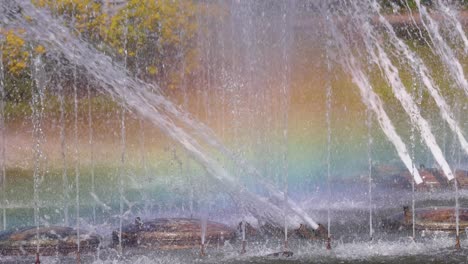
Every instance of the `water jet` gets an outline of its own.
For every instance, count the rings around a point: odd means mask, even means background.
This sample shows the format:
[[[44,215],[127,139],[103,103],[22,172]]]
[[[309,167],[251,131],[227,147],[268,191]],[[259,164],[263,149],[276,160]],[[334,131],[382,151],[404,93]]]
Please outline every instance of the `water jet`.
[[[88,258],[98,262],[169,262],[173,263],[210,262],[253,262],[293,256],[300,262],[341,262],[368,261],[402,263],[410,261],[422,262],[447,257],[462,262],[461,257],[446,250],[455,235],[455,249],[460,249],[463,238],[459,233],[468,229],[468,158],[466,107],[467,84],[462,63],[468,49],[466,33],[467,14],[462,7],[445,1],[417,2],[368,0],[362,2],[297,0],[221,1],[81,1],[46,1],[10,0],[0,3],[0,170],[2,223],[4,232],[0,234],[0,254],[13,262],[23,258],[39,263],[55,257],[59,262],[87,262]],[[412,242],[402,240],[412,231]],[[332,238],[340,241],[332,250]]]

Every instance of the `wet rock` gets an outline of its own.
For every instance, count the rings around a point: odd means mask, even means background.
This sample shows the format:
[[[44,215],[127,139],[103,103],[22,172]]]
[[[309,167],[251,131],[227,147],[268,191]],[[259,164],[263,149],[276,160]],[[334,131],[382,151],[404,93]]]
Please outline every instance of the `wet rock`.
[[[426,168],[422,164],[418,170],[424,182],[415,186],[417,191],[431,191],[439,189],[449,189],[453,188],[453,184],[449,183],[445,175],[442,170],[435,168]],[[390,188],[407,189],[411,189],[411,184],[413,180],[413,177],[410,172],[406,171],[395,172],[394,170],[390,170],[392,174],[386,174],[381,171],[377,174],[376,172],[376,182],[382,187]],[[455,175],[460,188],[468,188],[468,171],[460,170],[456,170]]]
[[[134,224],[127,225],[122,228],[122,247],[142,247],[155,248],[165,250],[170,250],[192,248],[199,247],[201,243],[201,221],[196,219],[176,218],[159,218],[154,220],[146,221],[136,220]],[[225,241],[234,239],[236,235],[235,230],[223,224],[210,221],[207,221],[206,238],[206,245],[223,245]],[[119,231],[114,231],[112,237],[114,247],[119,245]]]
[[[313,229],[309,228],[305,225],[304,224],[300,224],[300,227],[297,229],[293,231],[295,231],[295,235],[299,237],[299,238],[306,239],[314,239],[315,237],[315,232]]]
[[[323,225],[319,223],[318,226],[319,226],[318,229],[315,230],[315,234],[317,238],[324,238],[322,239],[328,238],[328,231]]]
[[[75,229],[68,227],[50,226],[52,227],[39,227],[38,231],[35,227],[29,227],[14,231],[8,231],[0,232],[0,255],[36,255],[37,243],[39,243],[39,254],[48,256],[57,254],[65,255],[77,252],[77,233]],[[100,237],[82,230],[80,230],[80,253],[95,252],[99,246],[100,242]],[[36,233],[38,232],[38,238],[37,240]]]
[[[456,170],[455,172],[455,176],[459,187],[461,188],[468,189],[468,171],[462,170]]]
[[[415,229],[420,230],[442,231],[455,232],[456,230],[456,212],[454,207],[427,207],[425,208],[419,208],[415,210]],[[383,221],[384,227],[391,229],[411,229],[413,221],[412,218],[412,213],[409,207],[405,206],[403,212],[389,217]],[[468,228],[468,208],[459,208],[459,226],[462,231]]]

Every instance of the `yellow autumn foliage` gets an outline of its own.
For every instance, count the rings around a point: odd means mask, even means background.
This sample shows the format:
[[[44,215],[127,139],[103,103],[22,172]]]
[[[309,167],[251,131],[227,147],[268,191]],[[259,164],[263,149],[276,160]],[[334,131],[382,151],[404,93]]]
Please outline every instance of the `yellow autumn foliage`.
[[[29,55],[26,44],[23,37],[24,31],[20,30],[15,31],[13,30],[4,30],[0,32],[4,40],[1,44],[1,48],[3,63],[8,73],[16,76],[21,74],[25,69],[28,65],[29,59]]]
[[[90,0],[33,0],[34,4],[39,7],[47,7],[56,15],[64,16],[70,25],[81,34],[91,40],[99,39],[103,35],[104,26],[107,20],[107,14],[104,13],[100,1]]]
[[[174,84],[181,83],[179,79],[192,73],[197,67],[199,61],[195,35],[199,34],[197,20],[197,12],[207,12],[206,5],[199,5],[193,0],[176,1],[172,0],[129,0],[111,16],[105,12],[104,1],[88,0],[31,0],[37,7],[50,9],[54,15],[62,17],[69,27],[73,28],[77,34],[104,49],[112,49],[117,54],[126,60],[129,70],[135,72],[140,78],[157,80],[164,86],[174,88]],[[41,54],[46,53],[46,48],[41,45],[26,43],[24,39],[24,31],[19,30],[2,32],[0,27],[0,45],[2,46],[3,60],[8,72],[15,75],[19,75],[28,68],[30,53]]]
[[[158,79],[169,87],[171,83],[176,82],[174,78],[178,78],[176,72],[180,72],[182,64],[191,64],[188,68],[192,68],[196,61],[194,56],[188,56],[196,53],[194,42],[197,31],[196,16],[197,6],[192,0],[183,1],[163,0],[156,1],[152,0],[129,0],[125,6],[116,13],[110,20],[110,24],[106,36],[106,41],[122,56],[127,56],[127,66],[132,70],[138,68],[142,78]]]

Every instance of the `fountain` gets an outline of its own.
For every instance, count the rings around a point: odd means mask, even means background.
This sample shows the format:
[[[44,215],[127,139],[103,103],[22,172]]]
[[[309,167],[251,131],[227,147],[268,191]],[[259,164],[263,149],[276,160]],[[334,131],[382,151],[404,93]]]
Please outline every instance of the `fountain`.
[[[4,231],[0,232],[0,261],[103,263],[153,263],[158,261],[181,263],[230,263],[282,261],[305,262],[315,259],[325,262],[359,261],[408,262],[448,257],[463,262],[463,248],[467,217],[468,150],[466,101],[468,93],[464,62],[468,48],[464,5],[443,1],[315,1],[311,0],[209,1],[47,1],[9,0],[0,3],[0,170],[2,222]]]

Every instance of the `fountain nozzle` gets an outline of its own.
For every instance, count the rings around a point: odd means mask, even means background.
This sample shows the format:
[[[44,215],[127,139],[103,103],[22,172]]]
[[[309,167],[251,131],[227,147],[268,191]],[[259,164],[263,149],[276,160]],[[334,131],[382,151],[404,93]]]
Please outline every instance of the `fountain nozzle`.
[[[39,254],[37,251],[36,255],[36,259],[35,264],[40,264],[41,263],[40,260]]]
[[[243,240],[242,243],[242,247],[241,254],[245,254],[246,252],[246,240]]]
[[[327,250],[331,250],[331,237],[328,237],[327,240],[326,248]]]
[[[81,263],[80,254],[79,250],[78,252],[77,250],[76,257],[76,263],[79,264]]]
[[[406,224],[408,224],[412,223],[412,213],[409,207],[410,206],[405,206],[403,207],[404,215],[404,220]]]
[[[206,256],[205,248],[205,244],[203,243],[202,242],[201,247],[200,256],[202,257]]]
[[[456,241],[455,248],[457,249],[461,249],[460,240],[460,239],[459,235],[456,235]]]

